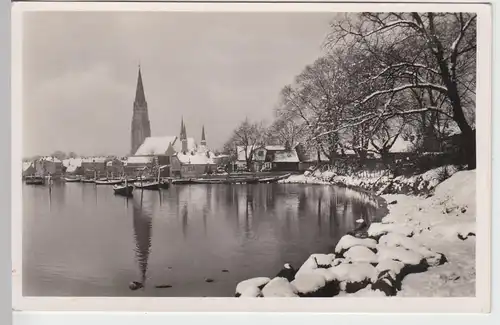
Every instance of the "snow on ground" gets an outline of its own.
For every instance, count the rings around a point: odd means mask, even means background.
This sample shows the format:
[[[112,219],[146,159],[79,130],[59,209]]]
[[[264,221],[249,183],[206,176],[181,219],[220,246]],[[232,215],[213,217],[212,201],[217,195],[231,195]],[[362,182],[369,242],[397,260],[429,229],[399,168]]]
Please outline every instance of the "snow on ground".
[[[416,233],[413,238],[432,251],[441,253],[446,256],[447,262],[442,265],[430,268],[426,272],[408,275],[402,282],[402,291],[397,295],[408,296],[475,296],[475,236],[470,236],[465,240],[461,240],[458,235],[475,234],[476,215],[476,175],[475,171],[459,171],[436,187],[432,197],[426,198],[401,195],[387,195],[383,196],[387,201],[398,200],[397,204],[388,206],[390,212],[383,220],[383,222],[392,222],[423,229],[422,233]]]
[[[379,261],[388,260],[392,260],[399,261],[405,264],[410,265],[417,265],[421,263],[423,256],[413,251],[406,249],[402,247],[390,247],[383,245],[379,245],[377,249],[377,253]]]
[[[403,224],[391,223],[372,223],[368,230],[368,235],[375,237],[387,234],[388,233],[395,233],[400,234],[406,236],[413,236],[415,230],[410,227]]]

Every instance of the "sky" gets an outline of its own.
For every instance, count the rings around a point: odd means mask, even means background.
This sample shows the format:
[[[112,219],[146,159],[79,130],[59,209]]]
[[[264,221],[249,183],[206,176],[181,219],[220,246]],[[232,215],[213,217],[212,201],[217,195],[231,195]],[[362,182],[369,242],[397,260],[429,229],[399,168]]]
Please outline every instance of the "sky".
[[[188,136],[200,141],[202,125],[205,125],[208,146],[214,149],[221,148],[239,122],[247,118],[256,121],[271,121],[282,88],[293,81],[306,65],[311,63],[322,54],[322,46],[333,13],[267,13],[135,12],[26,12],[23,28],[23,156],[48,155],[57,150],[85,155],[111,154],[124,155],[130,151],[130,131],[138,69],[140,63],[151,125],[152,136],[179,135],[180,121],[184,117]]]

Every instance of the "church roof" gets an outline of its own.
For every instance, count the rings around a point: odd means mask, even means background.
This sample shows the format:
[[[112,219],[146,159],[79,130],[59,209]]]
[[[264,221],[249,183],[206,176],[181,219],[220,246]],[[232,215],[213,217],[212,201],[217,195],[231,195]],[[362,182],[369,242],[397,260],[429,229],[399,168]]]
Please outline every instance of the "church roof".
[[[177,136],[163,136],[161,137],[147,137],[142,144],[138,149],[135,154],[137,156],[160,155],[165,154],[170,144],[179,141],[175,141],[178,139]]]
[[[195,152],[193,154],[189,153],[184,154],[179,152],[177,155],[177,157],[182,164],[204,165],[208,165],[215,164],[215,163],[212,157],[207,156],[207,153]]]
[[[197,146],[196,142],[194,138],[187,138],[187,151],[195,151],[197,150]],[[174,142],[173,147],[176,152],[181,152],[182,150],[182,142],[180,139],[176,139],[178,140]]]

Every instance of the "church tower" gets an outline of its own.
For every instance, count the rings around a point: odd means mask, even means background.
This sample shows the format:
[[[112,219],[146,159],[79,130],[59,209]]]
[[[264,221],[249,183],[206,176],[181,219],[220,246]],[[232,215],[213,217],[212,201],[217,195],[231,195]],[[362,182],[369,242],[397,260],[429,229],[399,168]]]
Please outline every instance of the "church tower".
[[[202,127],[201,143],[202,146],[206,146],[206,142],[205,133],[204,124]]]
[[[146,138],[151,136],[150,122],[149,120],[147,104],[145,97],[140,66],[139,66],[137,83],[136,92],[133,110],[133,114],[131,126],[131,155],[134,155],[139,147],[140,147]]]

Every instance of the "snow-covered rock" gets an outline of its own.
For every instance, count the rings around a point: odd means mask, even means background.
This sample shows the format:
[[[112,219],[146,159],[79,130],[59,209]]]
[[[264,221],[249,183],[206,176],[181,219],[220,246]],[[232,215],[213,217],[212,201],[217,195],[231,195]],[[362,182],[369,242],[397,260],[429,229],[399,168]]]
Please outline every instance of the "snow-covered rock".
[[[422,255],[416,252],[407,249],[402,247],[392,247],[378,244],[377,249],[378,261],[389,260],[394,260],[399,261],[407,265],[418,265],[422,263],[423,257]]]
[[[390,233],[383,236],[379,239],[379,244],[391,247],[402,247],[420,254],[425,258],[428,264],[432,266],[439,265],[445,262],[446,258],[440,253],[434,252],[424,246],[414,238],[410,238],[396,233]]]
[[[301,274],[294,279],[291,283],[296,289],[299,295],[304,296],[313,295],[326,286],[326,280],[324,276],[316,273],[311,272],[309,273],[305,273]]]
[[[262,297],[262,293],[260,288],[256,287],[249,287],[242,291],[239,297]]]
[[[372,223],[368,230],[368,235],[372,237],[378,237],[384,235],[388,233],[396,233],[401,234],[405,236],[410,237],[414,235],[414,229],[403,224],[391,223]]]
[[[371,264],[367,263],[360,263],[350,264],[344,263],[329,269],[336,277],[337,281],[341,282],[340,287],[343,290],[347,292],[355,292],[367,286],[371,282],[376,280],[377,273],[375,269]]]
[[[296,274],[296,276],[297,276],[303,273],[307,273],[312,270],[314,269],[321,268],[329,268],[333,262],[335,258],[335,254],[312,254],[303,264],[299,269]]]
[[[371,250],[364,246],[354,246],[347,250],[344,254],[346,261],[353,263],[359,263],[357,262],[366,263],[370,263],[375,264],[378,262],[378,258],[376,254]]]
[[[391,276],[395,279],[396,279],[405,265],[403,262],[398,261],[390,259],[386,259],[384,260],[380,260],[376,267],[376,271],[380,274],[384,271],[388,271]]]
[[[256,277],[239,282],[236,287],[236,296],[241,295],[243,295],[243,292],[247,291],[251,292],[251,290],[249,289],[255,288],[260,290],[261,289],[270,281],[270,278],[266,277]]]
[[[322,268],[318,268],[313,270],[310,273],[320,275],[324,277],[327,283],[336,280],[336,275],[329,269]],[[306,272],[305,274],[307,274]]]
[[[357,246],[362,246],[366,247],[370,249],[375,249],[377,244],[377,241],[373,239],[369,238],[357,238],[351,235],[345,235],[340,239],[335,248],[335,253],[341,255],[343,255],[345,251],[346,251],[352,247]]]
[[[297,289],[287,280],[284,278],[276,277],[271,280],[263,287],[262,292],[263,297],[297,297],[298,295]]]

